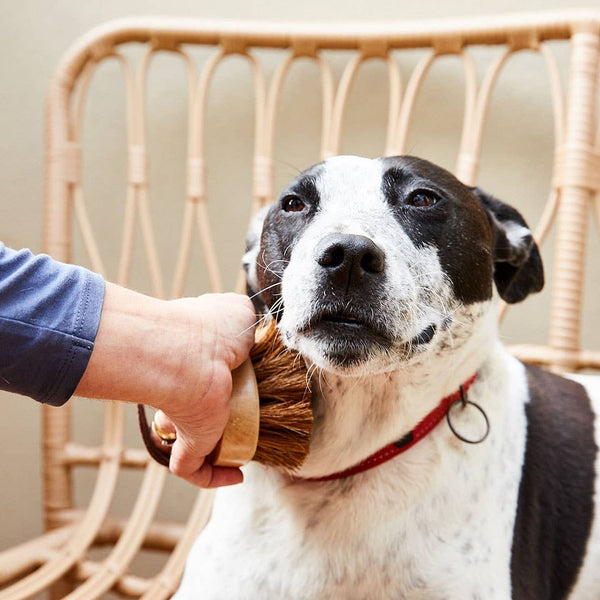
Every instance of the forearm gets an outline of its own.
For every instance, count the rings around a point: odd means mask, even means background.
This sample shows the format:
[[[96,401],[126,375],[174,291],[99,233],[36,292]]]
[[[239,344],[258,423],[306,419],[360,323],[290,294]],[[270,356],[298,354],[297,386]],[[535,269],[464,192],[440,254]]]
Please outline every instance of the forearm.
[[[179,367],[177,357],[181,357],[182,347],[172,347],[171,352],[165,351],[165,344],[185,343],[189,336],[185,329],[185,321],[174,317],[171,303],[153,298],[110,283],[106,283],[104,304],[101,319],[92,354],[86,370],[75,392],[79,396],[150,404],[155,407],[164,409],[175,386]]]

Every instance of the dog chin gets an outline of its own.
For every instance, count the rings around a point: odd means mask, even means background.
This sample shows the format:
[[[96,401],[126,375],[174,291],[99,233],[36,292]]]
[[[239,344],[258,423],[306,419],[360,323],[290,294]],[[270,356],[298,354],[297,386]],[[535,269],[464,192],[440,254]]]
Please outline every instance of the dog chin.
[[[362,336],[353,335],[332,337],[327,335],[322,331],[296,334],[294,346],[304,358],[322,370],[344,376],[354,376],[373,373],[388,370],[396,363],[389,356],[389,345],[379,340],[366,338]]]
[[[367,374],[373,374],[381,369],[374,368],[374,364],[380,363],[381,359],[375,355],[371,354],[352,352],[345,352],[345,349],[340,347],[332,348],[307,340],[301,340],[298,346],[300,354],[311,364],[320,370],[342,376],[352,377]]]
[[[301,328],[290,335],[284,335],[287,343],[311,363],[322,370],[345,376],[359,376],[367,374],[371,375],[397,369],[401,363],[406,364],[431,347],[438,329],[437,325],[432,324],[424,328],[422,332],[408,341],[399,340],[366,327],[343,325],[332,323],[320,323],[316,326]]]

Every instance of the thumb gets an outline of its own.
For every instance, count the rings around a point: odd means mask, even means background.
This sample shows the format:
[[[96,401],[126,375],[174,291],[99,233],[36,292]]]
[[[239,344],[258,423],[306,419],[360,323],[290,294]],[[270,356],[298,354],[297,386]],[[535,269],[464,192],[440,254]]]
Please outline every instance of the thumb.
[[[206,453],[198,449],[196,445],[192,443],[182,431],[178,431],[178,436],[171,449],[171,455],[169,465],[170,471],[179,477],[187,479],[194,473],[200,470],[204,464],[206,457]]]
[[[176,429],[174,424],[172,420],[161,410],[157,410],[154,415],[153,420],[160,430],[168,434],[172,434],[176,433]]]

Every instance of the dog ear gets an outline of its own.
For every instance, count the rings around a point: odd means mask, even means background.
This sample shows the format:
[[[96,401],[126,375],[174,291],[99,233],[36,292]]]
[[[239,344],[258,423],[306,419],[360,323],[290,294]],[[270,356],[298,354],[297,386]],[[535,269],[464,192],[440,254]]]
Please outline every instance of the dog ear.
[[[261,314],[266,312],[267,308],[260,298],[259,293],[259,287],[257,275],[257,259],[260,248],[263,225],[267,213],[270,207],[265,207],[256,213],[250,222],[246,238],[246,251],[242,259],[242,265],[246,274],[246,294],[251,297],[257,313]]]
[[[542,262],[539,250],[525,221],[517,210],[477,188],[473,188],[473,192],[485,210],[492,228],[494,237],[492,251],[494,263],[494,280],[500,297],[508,303],[520,302],[531,293],[540,291],[544,284],[544,275]]]

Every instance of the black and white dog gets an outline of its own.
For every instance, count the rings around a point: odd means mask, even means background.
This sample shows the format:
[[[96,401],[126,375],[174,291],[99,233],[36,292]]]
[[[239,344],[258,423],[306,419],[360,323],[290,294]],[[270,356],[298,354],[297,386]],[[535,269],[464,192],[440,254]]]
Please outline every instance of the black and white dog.
[[[245,469],[245,484],[219,491],[212,519],[193,547],[177,599],[295,599],[544,600],[600,598],[600,483],[598,458],[600,386],[594,378],[562,378],[524,365],[509,355],[499,343],[492,301],[493,284],[507,302],[517,302],[543,287],[543,272],[539,252],[520,213],[478,189],[466,187],[447,171],[416,157],[369,159],[342,156],[317,165],[298,176],[255,224],[246,258],[249,284],[276,318],[285,343],[298,351],[311,366],[315,424],[309,458],[294,476],[253,463]]]

